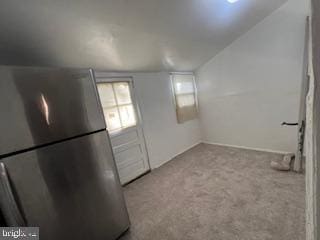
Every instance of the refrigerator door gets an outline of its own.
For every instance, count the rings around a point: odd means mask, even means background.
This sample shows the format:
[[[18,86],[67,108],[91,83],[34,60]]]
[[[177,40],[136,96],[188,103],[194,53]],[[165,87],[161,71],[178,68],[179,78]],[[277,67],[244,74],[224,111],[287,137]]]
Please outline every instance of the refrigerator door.
[[[0,179],[0,186],[10,185],[4,189],[9,190],[0,192],[0,203],[1,209],[9,225],[20,225],[40,227],[40,239],[53,240],[68,240],[72,239],[83,240],[114,240],[129,227],[129,219],[123,195],[115,165],[107,133],[103,131],[100,132],[24,153],[2,159],[0,165],[5,166],[5,171],[8,176],[8,180]]]
[[[103,129],[105,125],[101,108],[97,97],[97,93],[93,75],[90,70],[57,69],[47,68],[13,67],[0,66],[0,111],[1,115],[0,124],[0,157],[6,154],[64,139]]]

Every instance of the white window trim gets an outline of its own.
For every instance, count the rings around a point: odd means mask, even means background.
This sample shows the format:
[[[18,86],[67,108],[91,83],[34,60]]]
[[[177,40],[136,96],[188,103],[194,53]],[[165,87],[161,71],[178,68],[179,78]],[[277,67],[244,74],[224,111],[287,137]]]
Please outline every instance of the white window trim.
[[[170,73],[171,89],[173,102],[175,110],[176,112],[178,105],[177,107],[176,96],[174,82],[174,76],[177,75],[192,75],[193,79],[194,93],[196,109],[199,114],[198,96],[198,93],[197,86],[194,73],[192,72],[172,72]]]

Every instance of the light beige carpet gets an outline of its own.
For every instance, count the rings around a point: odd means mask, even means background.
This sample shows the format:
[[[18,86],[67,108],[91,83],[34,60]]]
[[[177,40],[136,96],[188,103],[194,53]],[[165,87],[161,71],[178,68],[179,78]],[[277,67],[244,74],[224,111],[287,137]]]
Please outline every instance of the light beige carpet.
[[[305,197],[304,175],[297,174],[290,172],[278,172],[270,169],[270,160],[282,160],[282,155],[212,145],[200,144],[147,175],[125,187],[125,195],[132,225],[130,231],[121,238],[121,240],[305,240]]]

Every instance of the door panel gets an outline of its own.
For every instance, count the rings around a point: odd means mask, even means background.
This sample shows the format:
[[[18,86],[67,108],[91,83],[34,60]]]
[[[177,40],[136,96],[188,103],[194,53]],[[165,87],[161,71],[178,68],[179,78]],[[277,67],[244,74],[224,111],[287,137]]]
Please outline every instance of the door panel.
[[[79,70],[47,68],[21,67],[10,67],[0,66],[0,73],[1,77],[0,84],[0,93],[1,99],[0,103],[1,121],[0,130],[2,137],[0,137],[0,156],[6,154],[17,151],[52,142],[99,130],[104,129],[105,125],[102,112],[98,101],[96,88],[91,70]]]
[[[125,142],[133,142],[138,141],[139,136],[135,128],[133,131],[128,132],[125,134],[117,135],[112,137],[111,142],[112,145],[115,146],[120,146]]]
[[[128,163],[132,162],[135,158],[141,154],[141,149],[139,144],[135,144],[134,146],[129,146],[125,149],[122,151],[118,151],[116,154],[116,160],[119,166],[120,167],[128,165],[127,163]]]
[[[129,227],[128,216],[117,172],[115,166],[107,134],[104,131],[90,135],[36,150],[10,157],[2,160],[6,167],[19,206],[28,226],[39,226],[41,238],[51,240],[84,239],[82,240],[92,239],[97,240],[114,239]]]
[[[111,136],[111,142],[115,159],[116,164],[119,172],[120,178],[121,183],[124,184],[136,178],[150,169],[147,160],[147,155],[144,143],[144,138],[141,130],[139,126],[134,126],[136,127],[132,127],[131,131],[118,132],[117,135]]]
[[[116,164],[119,172],[121,184],[127,183],[141,175],[146,172],[150,169],[148,161],[148,157],[143,134],[141,116],[140,118],[138,104],[134,97],[134,92],[132,83],[132,79],[115,78],[117,79],[107,78],[97,78],[98,86],[101,103],[106,115],[108,110],[108,101],[105,100],[108,99],[108,94],[113,94],[108,91],[104,91],[103,88],[107,88],[108,84],[102,85],[105,83],[110,83],[127,82],[129,83],[131,102],[134,108],[136,119],[136,125],[126,128],[119,129],[114,131],[110,131],[110,137]],[[102,87],[99,88],[100,83]],[[107,125],[108,128],[108,122]]]
[[[142,159],[139,161],[134,161],[129,165],[123,168],[120,168],[119,172],[120,176],[123,176],[123,178],[122,178],[124,183],[128,182],[131,180],[136,178],[138,176],[135,174],[140,173],[142,173],[141,174],[145,172],[145,169],[142,163],[141,165]]]

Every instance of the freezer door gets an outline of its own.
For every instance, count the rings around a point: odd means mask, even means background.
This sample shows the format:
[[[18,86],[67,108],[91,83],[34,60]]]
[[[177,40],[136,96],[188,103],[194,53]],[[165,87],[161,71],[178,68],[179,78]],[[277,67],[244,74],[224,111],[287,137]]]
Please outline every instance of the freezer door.
[[[1,116],[0,121],[0,157],[6,154],[25,149],[87,133],[105,128],[105,125],[101,108],[97,97],[97,93],[93,75],[90,70],[58,69],[47,68],[15,67],[0,66],[0,112]]]
[[[129,221],[124,199],[107,134],[104,130],[103,132],[97,133],[56,144],[37,150],[6,158],[1,160],[8,176],[11,194],[6,191],[0,193],[3,196],[8,196],[7,200],[2,196],[0,205],[3,213],[10,225],[21,225],[40,227],[40,239],[51,240],[68,240],[72,239],[83,240],[114,240],[129,227]],[[21,221],[20,215],[24,222],[14,223],[14,219]],[[1,179],[0,185],[4,185],[5,180]],[[9,203],[13,198],[15,203]],[[19,209],[12,208],[14,204]]]

